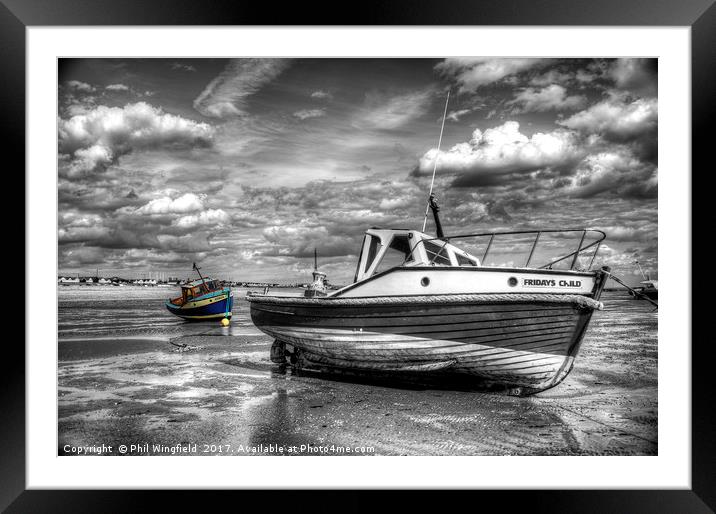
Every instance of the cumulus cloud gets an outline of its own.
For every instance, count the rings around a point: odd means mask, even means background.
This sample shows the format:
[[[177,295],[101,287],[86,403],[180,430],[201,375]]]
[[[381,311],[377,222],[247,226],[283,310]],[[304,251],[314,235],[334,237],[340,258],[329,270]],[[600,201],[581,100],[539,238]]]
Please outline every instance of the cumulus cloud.
[[[144,102],[140,102],[120,107],[99,106],[84,113],[73,116],[69,120],[59,119],[58,124],[60,154],[67,156],[69,163],[65,168],[61,167],[61,173],[70,178],[77,178],[106,169],[110,164],[114,164],[120,157],[138,149],[151,149],[160,148],[175,149],[210,146],[215,131],[209,124],[197,122],[167,113]]]
[[[102,218],[99,214],[71,211],[67,211],[63,212],[58,212],[58,223],[64,227],[89,227],[96,226],[102,223]]]
[[[208,109],[225,97],[237,111],[252,113],[219,123],[196,114],[195,119],[216,126],[204,132],[208,151],[184,129],[178,143],[164,136],[165,125],[129,123],[117,99],[136,98],[158,105],[174,105],[188,84],[156,79],[164,74],[201,80],[198,74],[172,65],[176,60],[200,67],[200,61],[167,59],[148,73],[143,67],[109,72],[100,81],[96,68],[67,70],[60,78],[59,97],[62,129],[74,115],[97,116],[97,104],[118,105],[117,109],[60,136],[59,216],[59,272],[94,273],[94,268],[131,276],[150,270],[179,270],[187,277],[194,259],[212,275],[231,280],[309,281],[314,247],[318,249],[319,265],[333,283],[346,285],[352,278],[364,230],[371,226],[421,228],[435,151],[426,152],[435,142],[445,99],[436,82],[473,88],[451,98],[436,183],[444,229],[450,234],[556,226],[588,226],[606,229],[615,252],[634,255],[623,248],[643,248],[643,263],[655,258],[657,168],[637,151],[649,140],[656,144],[656,123],[625,123],[638,112],[636,101],[656,102],[629,89],[637,84],[611,59],[561,59],[529,67],[487,66],[488,59],[471,60],[443,77],[414,73],[420,63],[401,59],[370,73],[373,90],[366,95],[365,70],[317,70],[316,63],[293,62],[295,69],[234,98],[228,78],[203,105]],[[560,108],[567,98],[584,94],[590,102],[573,111]],[[293,114],[326,108],[326,117],[300,122]],[[140,96],[139,85],[157,91],[151,101]],[[209,77],[182,108],[192,110],[192,102],[213,77]],[[67,79],[85,80],[86,88],[67,85]],[[313,150],[319,140],[324,150],[317,162]],[[263,109],[272,96],[280,108]],[[492,110],[496,116],[490,121],[477,122]],[[412,177],[405,173],[421,159]],[[125,83],[130,90],[105,86]],[[423,61],[429,74],[435,62]],[[522,110],[546,114],[514,114]],[[521,122],[511,127],[506,120]],[[252,104],[261,99],[261,109]]]
[[[143,232],[134,227],[129,228],[119,225],[109,229],[107,234],[95,240],[86,241],[86,243],[95,245],[99,247],[111,249],[127,249],[150,248],[159,248],[160,244],[157,238],[156,232],[152,231]]]
[[[458,122],[460,118],[469,113],[472,112],[472,109],[458,109],[460,110],[451,111],[447,114],[446,119],[447,120],[451,121]]]
[[[85,82],[74,80],[66,81],[66,85],[70,88],[77,91],[86,93],[91,92],[95,92],[96,88],[89,84]]]
[[[209,238],[221,230],[225,230],[231,221],[231,216],[222,209],[206,209],[206,196],[187,193],[182,195],[163,196],[152,200],[138,208],[125,206],[103,216],[73,211],[59,217],[58,243],[63,246],[89,245],[110,251],[127,249],[152,251],[157,250],[179,252],[205,252],[217,246],[211,244]]]
[[[226,212],[221,209],[210,209],[197,214],[187,215],[177,219],[173,224],[178,227],[186,229],[191,229],[202,226],[207,226],[218,227],[229,223],[231,218]]]
[[[178,214],[189,213],[202,210],[204,207],[204,197],[193,193],[187,193],[174,199],[168,196],[163,197],[152,200],[135,211],[136,213],[149,215],[160,214]]]
[[[553,84],[566,84],[576,79],[575,73],[566,72],[555,69],[550,69],[544,73],[533,76],[529,81],[529,84],[533,86],[547,86]]]
[[[322,90],[317,90],[313,92],[312,92],[310,96],[315,99],[324,100],[329,100],[333,98],[333,95],[329,92]]]
[[[656,98],[631,100],[623,95],[612,95],[611,97],[571,116],[567,119],[556,121],[561,125],[588,135],[598,135],[609,141],[620,143],[632,143],[640,157],[650,161],[656,161],[657,149],[658,107]]]
[[[616,87],[620,89],[625,90],[644,96],[656,96],[658,84],[657,77],[657,69],[658,63],[657,59],[631,58],[620,58],[615,61],[609,69],[608,73],[614,80]]]
[[[114,159],[114,152],[109,148],[102,145],[93,145],[86,148],[80,148],[75,151],[72,160],[66,170],[67,177],[76,177],[85,175],[97,170],[104,169],[112,163]]]
[[[604,265],[608,265],[614,267],[619,267],[623,269],[627,269],[635,275],[639,273],[634,261],[634,255],[630,252],[623,251],[607,244],[602,243],[600,246],[598,255],[595,261],[599,266]],[[609,232],[607,234],[608,241],[610,237]]]
[[[197,70],[194,66],[178,62],[175,62],[171,64],[171,69],[176,70],[178,70],[190,72],[196,72]]]
[[[411,205],[415,203],[415,199],[411,194],[402,196],[387,198],[382,199],[378,206],[381,210],[387,210],[402,209]]]
[[[318,109],[305,109],[294,112],[293,116],[301,120],[309,119],[313,118],[322,117],[326,115],[326,109],[322,108]]]
[[[362,127],[391,130],[399,128],[411,121],[425,114],[430,105],[433,94],[432,90],[419,90],[387,97],[378,93],[371,93],[367,95],[365,104],[355,121],[356,126]]]
[[[261,254],[266,255],[282,255],[296,257],[312,257],[316,248],[322,257],[329,257],[351,255],[355,254],[355,242],[341,235],[332,235],[325,226],[278,226],[274,225],[265,228],[262,232],[265,240],[273,244],[273,249],[268,249]]]
[[[589,134],[604,134],[619,140],[626,140],[656,129],[658,120],[657,99],[637,99],[631,102],[622,96],[614,96],[608,99],[598,103],[583,111],[576,113],[564,120],[558,121],[560,125]]]
[[[500,176],[515,173],[526,173],[543,168],[573,166],[584,154],[574,133],[560,129],[547,133],[535,133],[530,138],[520,132],[518,121],[509,121],[500,126],[482,131],[478,128],[473,132],[471,141],[458,144],[447,151],[441,151],[439,157],[436,149],[432,149],[422,156],[413,175],[424,175],[431,174],[436,156],[438,157],[438,167],[441,173],[451,173],[460,175],[452,185],[459,186],[467,186],[500,182]]]
[[[169,250],[180,254],[185,253],[205,252],[211,249],[207,234],[203,232],[195,232],[180,236],[167,234],[159,234],[157,237],[159,248],[163,251]],[[188,260],[187,255],[178,261],[187,263]]]
[[[72,95],[69,95],[64,98],[63,106],[64,112],[67,116],[73,116],[85,114],[96,107],[96,98],[92,96],[85,96],[81,98],[78,98]]]
[[[654,167],[652,170],[650,175],[642,180],[638,180],[624,187],[622,190],[623,195],[627,197],[646,199],[656,199],[658,196],[658,168]]]
[[[72,115],[83,114],[95,107],[97,99],[97,88],[88,83],[76,80],[71,80],[63,83],[58,92],[60,109],[65,115],[74,116]]]
[[[112,84],[105,86],[105,89],[115,91],[128,91],[130,90],[129,86],[128,86],[124,84],[119,83],[115,84]]]
[[[442,75],[454,80],[458,83],[460,92],[472,92],[482,86],[497,82],[508,77],[528,70],[544,64],[546,60],[533,58],[449,58],[436,65],[435,69]]]
[[[581,95],[568,95],[566,90],[562,85],[553,84],[539,89],[531,88],[526,88],[516,94],[513,100],[507,102],[506,105],[513,106],[513,114],[532,112],[542,112],[556,110],[562,110],[579,109],[585,106],[587,101],[586,97]]]
[[[648,226],[642,227],[633,227],[627,226],[613,225],[611,226],[599,226],[598,228],[606,233],[610,241],[617,241],[621,242],[625,241],[629,242],[642,241],[647,241],[651,239],[653,235],[653,231],[655,227]],[[635,253],[639,250],[632,249]]]
[[[99,225],[96,226],[74,226],[60,227],[58,230],[58,243],[61,245],[70,243],[94,241],[109,235],[109,231],[106,227]]]
[[[591,197],[604,192],[610,191],[626,196],[657,197],[656,170],[653,166],[643,163],[628,151],[623,149],[601,152],[587,156],[579,165],[570,179],[571,183],[567,188],[568,193],[576,197]]]
[[[104,263],[106,258],[106,253],[102,248],[87,246],[79,246],[79,247],[68,249],[59,253],[65,265],[70,266],[87,265],[100,263]]]
[[[268,58],[270,59],[235,59],[229,62],[221,74],[211,81],[193,103],[195,109],[206,117],[222,118],[241,115],[245,114],[247,99],[282,73],[288,66],[288,61],[284,59]]]

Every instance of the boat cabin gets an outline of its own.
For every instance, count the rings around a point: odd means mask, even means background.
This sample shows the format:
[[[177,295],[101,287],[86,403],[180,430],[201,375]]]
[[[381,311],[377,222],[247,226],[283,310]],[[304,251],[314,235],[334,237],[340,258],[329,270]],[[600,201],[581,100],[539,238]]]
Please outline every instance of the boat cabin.
[[[181,285],[182,297],[172,300],[172,303],[182,304],[214,291],[219,290],[222,288],[219,281],[210,279],[198,279]]]
[[[480,266],[480,262],[478,258],[462,250],[448,242],[440,240],[416,230],[400,229],[379,229],[373,228],[366,231],[357,266],[354,282],[360,281],[382,272],[398,266],[469,266],[473,267]]]

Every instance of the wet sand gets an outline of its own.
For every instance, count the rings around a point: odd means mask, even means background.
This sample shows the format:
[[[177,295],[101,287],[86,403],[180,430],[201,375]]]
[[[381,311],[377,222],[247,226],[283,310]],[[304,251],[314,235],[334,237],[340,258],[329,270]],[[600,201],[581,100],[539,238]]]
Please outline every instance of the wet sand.
[[[230,330],[215,323],[185,324],[169,320],[163,330],[133,329],[62,331],[63,319],[69,319],[75,304],[60,302],[60,330],[58,375],[59,455],[76,454],[77,447],[112,446],[103,454],[122,455],[119,445],[127,445],[126,455],[156,455],[182,451],[182,455],[347,454],[346,446],[360,455],[657,455],[657,317],[648,303],[631,299],[625,293],[605,293],[605,310],[595,313],[572,372],[558,387],[524,399],[481,388],[476,384],[387,380],[382,377],[340,375],[322,372],[298,372],[269,362],[270,340],[249,324],[245,303],[239,301]]]

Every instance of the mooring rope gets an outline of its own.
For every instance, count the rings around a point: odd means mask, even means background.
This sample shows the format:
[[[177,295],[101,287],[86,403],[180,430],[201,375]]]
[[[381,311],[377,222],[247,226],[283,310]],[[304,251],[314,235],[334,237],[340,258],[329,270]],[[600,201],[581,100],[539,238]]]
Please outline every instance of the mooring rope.
[[[362,298],[324,297],[296,297],[263,295],[256,293],[249,293],[246,298],[250,302],[265,304],[273,304],[311,306],[353,306],[376,305],[419,304],[479,303],[477,304],[494,303],[533,302],[559,304],[575,304],[580,307],[598,310],[603,310],[603,303],[581,295],[539,294],[517,293],[484,293],[408,296],[389,296]]]
[[[639,297],[647,301],[653,305],[658,309],[658,303],[654,301],[646,295],[627,285],[620,279],[610,272],[607,272],[609,278],[610,278],[621,285],[627,289],[637,297]]]

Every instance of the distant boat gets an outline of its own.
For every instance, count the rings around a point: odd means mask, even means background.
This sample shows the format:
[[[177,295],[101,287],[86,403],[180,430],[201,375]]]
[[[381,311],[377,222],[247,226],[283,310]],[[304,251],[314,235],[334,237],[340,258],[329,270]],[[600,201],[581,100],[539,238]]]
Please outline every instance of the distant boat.
[[[634,262],[638,267],[641,274],[644,279],[641,283],[642,287],[637,287],[629,290],[629,293],[635,298],[639,299],[645,296],[646,297],[652,300],[658,299],[658,280],[651,280],[648,274],[645,274],[638,260]]]
[[[195,263],[192,268],[199,274],[199,279],[181,285],[182,296],[165,301],[165,306],[170,312],[186,320],[197,321],[225,318],[232,318],[233,294],[230,288],[222,286],[219,281],[202,276]]]
[[[653,300],[658,300],[658,280],[646,280],[639,283],[643,284],[643,286],[634,288],[629,291],[632,296],[638,298],[641,296],[645,296]]]

